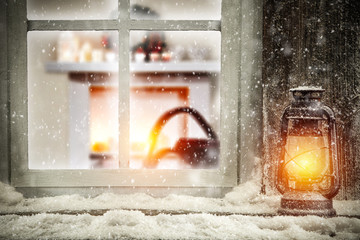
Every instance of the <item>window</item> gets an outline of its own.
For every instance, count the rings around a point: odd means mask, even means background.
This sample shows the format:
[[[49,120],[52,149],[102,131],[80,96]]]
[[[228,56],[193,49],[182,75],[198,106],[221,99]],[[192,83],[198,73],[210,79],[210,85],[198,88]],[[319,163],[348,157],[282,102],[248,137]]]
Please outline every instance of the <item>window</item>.
[[[180,14],[161,15],[161,8],[153,10],[154,5],[145,1],[94,1],[54,1],[50,4],[39,0],[29,0],[25,2],[9,2],[9,14],[18,18],[10,22],[9,27],[17,30],[8,35],[14,39],[9,46],[10,62],[11,133],[12,183],[18,187],[142,186],[177,187],[230,187],[237,184],[237,128],[239,91],[238,86],[238,73],[239,59],[233,50],[239,48],[231,37],[233,33],[240,26],[236,15],[240,4],[221,1],[207,1],[209,7],[196,17],[183,9],[191,7],[199,7],[199,0],[184,0],[180,6],[175,1],[156,1],[161,3],[172,2]],[[205,151],[199,153],[206,155],[215,150],[209,162],[200,157],[195,147],[203,144]],[[160,119],[159,125],[154,124]],[[155,136],[156,140],[148,139]]]

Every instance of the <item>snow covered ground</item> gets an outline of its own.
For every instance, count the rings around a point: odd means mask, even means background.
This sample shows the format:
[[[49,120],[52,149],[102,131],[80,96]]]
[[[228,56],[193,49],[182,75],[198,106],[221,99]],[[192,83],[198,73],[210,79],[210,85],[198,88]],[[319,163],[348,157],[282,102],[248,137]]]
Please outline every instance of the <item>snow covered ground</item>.
[[[209,214],[165,215],[147,216],[138,211],[112,210],[100,216],[92,216],[88,214],[72,215],[47,214],[43,213],[32,216],[23,216],[9,215],[0,217],[0,237],[8,239],[40,238],[71,239],[112,239],[116,238],[165,239],[307,239],[360,239],[360,219],[339,217],[327,219],[313,216],[299,217],[290,217],[276,216],[271,218],[239,215],[221,216],[216,216]]]
[[[235,188],[223,198],[207,198],[176,195],[172,195],[162,198],[155,198],[146,194],[119,195],[110,193],[105,193],[93,198],[88,198],[77,195],[62,195],[64,196],[26,199],[9,185],[0,183],[0,239],[112,239],[116,238],[159,239],[305,239],[360,239],[360,219],[353,217],[344,217],[324,218],[313,216],[298,217],[282,216],[267,216],[276,213],[281,198],[277,195],[259,195],[260,185],[255,181],[250,181]],[[334,206],[337,211],[338,215],[360,215],[360,201],[334,201]],[[179,210],[196,213],[186,214],[164,214],[148,215],[143,212],[129,209],[147,209],[166,212]],[[91,215],[85,211],[106,209],[105,213],[98,216]],[[72,211],[73,214],[62,214],[53,212]],[[225,211],[226,215],[211,214]],[[17,213],[29,213],[25,215],[18,215]],[[253,216],[254,214],[260,214],[265,216]],[[76,215],[73,212],[84,212]]]

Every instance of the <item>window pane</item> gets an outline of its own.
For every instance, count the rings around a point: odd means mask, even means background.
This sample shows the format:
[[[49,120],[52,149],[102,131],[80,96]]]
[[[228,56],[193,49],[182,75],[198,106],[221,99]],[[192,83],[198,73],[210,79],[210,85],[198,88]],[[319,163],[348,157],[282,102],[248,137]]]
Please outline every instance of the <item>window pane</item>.
[[[29,20],[81,20],[104,19],[114,19],[118,17],[118,0],[78,0],[74,1],[70,0],[27,0],[27,15]]]
[[[218,166],[219,143],[217,138],[219,127],[219,111],[220,99],[219,92],[220,50],[221,37],[219,32],[198,32],[194,31],[180,32],[160,32],[130,31],[131,54],[132,60],[130,66],[131,76],[130,109],[130,168],[159,168],[172,169],[195,168],[213,168]]]
[[[29,168],[33,169],[114,168],[118,166],[117,154],[118,150],[118,138],[117,131],[118,127],[117,114],[118,108],[117,79],[117,53],[118,33],[114,31],[101,32],[97,31],[67,32],[53,31],[37,32],[28,32],[28,101],[29,121],[28,125],[29,151]]]
[[[219,20],[221,17],[221,0],[154,0],[130,0],[131,6],[131,18],[136,19],[153,19],[176,20]]]

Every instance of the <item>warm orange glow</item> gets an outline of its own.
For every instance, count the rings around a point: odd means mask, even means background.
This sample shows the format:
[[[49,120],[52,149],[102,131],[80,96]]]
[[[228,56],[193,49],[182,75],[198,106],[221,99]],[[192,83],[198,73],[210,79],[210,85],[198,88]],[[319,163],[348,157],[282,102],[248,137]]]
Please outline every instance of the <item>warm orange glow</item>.
[[[155,138],[157,138],[156,145],[156,149],[167,147],[170,147],[171,145],[169,138],[166,134],[161,134],[157,137],[154,135],[149,136],[149,131],[150,130],[142,132],[138,130],[142,128],[138,128],[133,132],[131,132],[130,140],[131,152],[136,155],[142,155],[142,157],[145,157],[149,150],[150,146],[155,140]]]
[[[285,170],[287,174],[289,181],[302,182],[307,182],[312,183],[321,181],[324,175],[328,169],[329,163],[328,145],[327,147],[325,143],[326,142],[322,136],[318,137],[289,136],[286,146],[285,161]]]
[[[116,153],[118,150],[118,102],[117,98],[118,98],[117,88],[109,86],[90,86],[90,137],[91,151],[99,153],[104,152],[109,152]]]
[[[140,123],[144,123],[146,119],[142,119],[142,121],[138,121],[138,123],[135,127],[131,128],[130,135],[130,149],[132,157],[143,158],[145,157],[148,151],[150,144],[148,140],[149,130],[152,127],[148,126],[151,124],[142,124]]]
[[[155,86],[138,86],[131,88],[130,115],[130,153],[132,158],[144,159],[148,153],[151,143],[154,141],[155,135],[149,137],[151,131],[156,121],[166,110],[183,105],[188,105],[189,93],[189,87]],[[171,147],[179,137],[183,137],[187,135],[187,115],[177,117],[166,124],[166,126],[157,137],[156,145],[156,149],[167,148]]]
[[[320,175],[321,177],[321,166],[322,159],[320,159],[319,152],[318,150],[314,150],[314,151],[306,153],[304,153],[298,157],[294,158],[291,162],[288,163],[288,167],[287,169],[289,173],[291,173],[292,176],[296,176],[297,179],[314,179],[312,180],[319,178]]]
[[[110,151],[110,147],[108,143],[106,142],[94,142],[96,143],[92,144],[92,151],[95,152],[99,153],[100,152],[108,152]]]
[[[133,147],[135,148],[141,148],[141,145],[144,149],[146,145],[147,145],[149,133],[151,128],[151,124],[146,124],[146,119],[143,119],[145,120],[135,122],[137,123],[136,127],[131,128],[130,135],[130,139],[131,145],[137,145]]]

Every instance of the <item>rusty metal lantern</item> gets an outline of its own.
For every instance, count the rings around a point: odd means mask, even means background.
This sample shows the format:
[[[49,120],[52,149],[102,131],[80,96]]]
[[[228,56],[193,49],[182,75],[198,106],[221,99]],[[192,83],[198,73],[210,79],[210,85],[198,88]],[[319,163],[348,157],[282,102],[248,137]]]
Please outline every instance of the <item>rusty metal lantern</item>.
[[[307,215],[332,216],[336,214],[332,203],[332,199],[338,192],[340,186],[339,165],[335,120],[335,116],[333,110],[325,105],[320,101],[324,90],[318,87],[299,87],[290,90],[294,99],[290,105],[285,108],[281,122],[281,152],[277,164],[277,180],[276,185],[279,192],[283,195],[281,199],[281,206],[278,212],[284,215]]]

